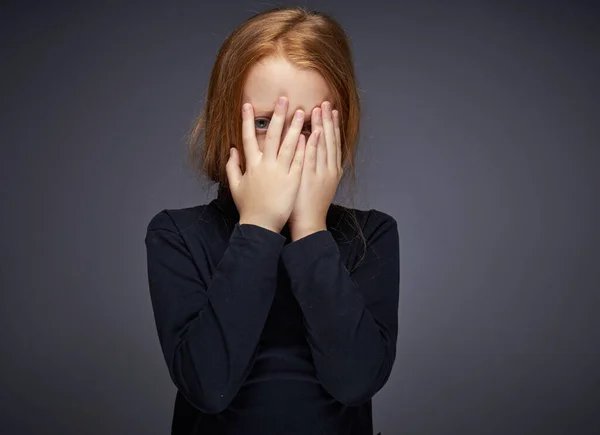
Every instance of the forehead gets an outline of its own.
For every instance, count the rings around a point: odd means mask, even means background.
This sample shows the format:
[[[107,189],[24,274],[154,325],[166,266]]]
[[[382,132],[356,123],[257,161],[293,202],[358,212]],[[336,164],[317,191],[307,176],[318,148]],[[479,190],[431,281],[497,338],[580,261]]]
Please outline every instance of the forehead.
[[[271,112],[278,97],[283,96],[287,97],[289,102],[288,110],[292,113],[297,109],[301,109],[309,113],[314,107],[319,106],[322,102],[331,98],[331,92],[324,78],[317,71],[306,69],[300,69],[281,57],[268,57],[252,66],[248,74],[244,87],[243,103],[248,102],[252,104],[256,113],[263,112]]]

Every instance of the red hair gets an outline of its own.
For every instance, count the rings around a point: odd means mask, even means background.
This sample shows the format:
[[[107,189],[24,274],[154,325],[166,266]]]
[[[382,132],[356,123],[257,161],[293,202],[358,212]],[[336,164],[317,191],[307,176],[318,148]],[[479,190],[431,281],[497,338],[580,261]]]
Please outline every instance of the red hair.
[[[250,68],[263,58],[274,55],[282,56],[299,68],[315,70],[322,75],[332,92],[332,105],[339,110],[344,174],[349,173],[354,177],[354,156],[359,132],[360,104],[352,57],[347,36],[338,22],[326,14],[306,10],[301,7],[277,8],[259,13],[250,18],[233,31],[226,39],[218,53],[211,75],[204,109],[194,124],[188,141],[191,161],[195,170],[224,186],[228,185],[225,167],[228,159],[230,146],[236,147],[240,152],[242,171],[246,168],[241,136],[241,108],[244,84]]]

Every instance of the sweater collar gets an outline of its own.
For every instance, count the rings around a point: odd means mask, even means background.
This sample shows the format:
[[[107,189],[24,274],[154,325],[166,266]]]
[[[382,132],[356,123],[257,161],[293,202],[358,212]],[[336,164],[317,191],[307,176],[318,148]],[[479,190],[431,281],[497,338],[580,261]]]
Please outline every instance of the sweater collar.
[[[240,216],[230,191],[228,187],[222,184],[219,184],[217,196],[216,200],[215,200],[218,207],[224,215],[238,221]]]

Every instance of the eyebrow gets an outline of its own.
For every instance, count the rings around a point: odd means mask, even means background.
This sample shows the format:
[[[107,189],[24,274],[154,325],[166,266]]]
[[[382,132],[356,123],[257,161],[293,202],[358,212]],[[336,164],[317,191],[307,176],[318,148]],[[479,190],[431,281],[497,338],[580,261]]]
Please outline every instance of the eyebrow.
[[[255,116],[272,116],[274,112],[274,110],[259,110],[255,108],[254,112],[255,114]]]

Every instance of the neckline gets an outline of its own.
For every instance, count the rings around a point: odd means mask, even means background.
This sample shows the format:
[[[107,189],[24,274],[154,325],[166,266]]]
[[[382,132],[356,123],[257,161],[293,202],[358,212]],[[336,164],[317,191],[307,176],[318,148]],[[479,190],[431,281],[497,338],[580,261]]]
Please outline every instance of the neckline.
[[[224,215],[238,221],[240,216],[230,191],[228,187],[222,184],[219,184],[217,196],[216,200],[216,204]]]

